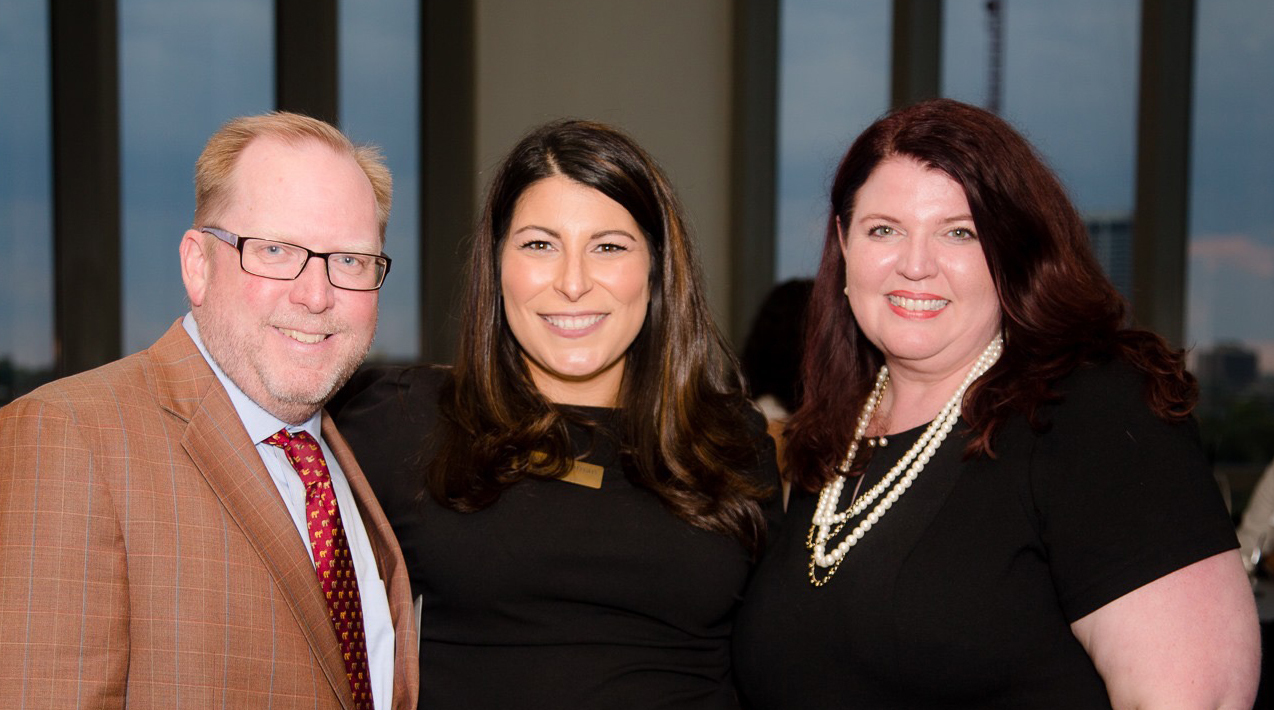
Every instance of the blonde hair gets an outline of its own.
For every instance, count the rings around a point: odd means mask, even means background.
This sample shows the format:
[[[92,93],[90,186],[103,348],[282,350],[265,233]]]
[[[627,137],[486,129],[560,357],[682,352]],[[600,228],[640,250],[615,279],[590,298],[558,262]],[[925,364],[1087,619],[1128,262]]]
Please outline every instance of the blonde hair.
[[[352,157],[368,178],[374,191],[379,232],[383,242],[392,204],[392,177],[378,148],[371,145],[355,145],[338,129],[325,121],[294,113],[278,111],[265,114],[234,118],[222,126],[208,141],[196,163],[195,176],[196,204],[193,227],[197,229],[214,224],[231,200],[233,171],[239,155],[253,140],[269,137],[294,145],[309,140],[316,140],[337,152]]]

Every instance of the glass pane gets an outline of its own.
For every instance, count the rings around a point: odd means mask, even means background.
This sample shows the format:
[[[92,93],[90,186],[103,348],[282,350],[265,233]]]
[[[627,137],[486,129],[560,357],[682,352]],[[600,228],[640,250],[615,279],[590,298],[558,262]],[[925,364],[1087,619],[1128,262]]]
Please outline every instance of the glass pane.
[[[26,0],[0,0],[0,127],[0,250],[6,255],[0,268],[0,406],[51,378],[54,356],[51,167],[48,4]]]
[[[1274,127],[1269,120],[1274,114],[1274,5],[1265,0],[1235,0],[1231,2],[1199,2],[1197,11],[1187,293],[1186,340],[1201,387],[1200,415],[1205,438],[1217,461],[1217,470],[1229,479],[1237,513],[1262,467],[1274,456],[1274,304],[1274,162]]]
[[[1029,138],[1061,178],[1090,227],[1096,251],[1108,273],[1126,296],[1131,292],[1131,242],[1134,195],[1139,19],[1139,0],[1074,0],[1062,3],[1045,0],[1000,0],[996,2],[947,1],[944,5],[943,52],[943,95],[991,109],[998,102],[1001,114]]]
[[[776,281],[814,275],[820,258],[827,216],[827,195],[838,160],[861,131],[888,108],[890,55],[891,0],[782,0],[780,12]]]
[[[178,246],[183,232],[190,227],[194,209],[193,178],[194,163],[208,137],[225,121],[237,115],[260,113],[273,109],[273,3],[269,0],[223,0],[213,3],[196,0],[118,0],[119,17],[123,259],[123,347],[125,354],[147,347],[188,309],[179,271]]]
[[[419,77],[419,53],[420,3],[416,0],[380,0],[374,3],[340,2],[339,6],[340,58],[340,113],[342,126],[353,141],[377,144],[382,150],[394,177],[394,202],[386,237],[385,251],[393,258],[393,267],[380,293],[380,322],[371,358],[411,362],[419,357],[419,128],[420,124]]]

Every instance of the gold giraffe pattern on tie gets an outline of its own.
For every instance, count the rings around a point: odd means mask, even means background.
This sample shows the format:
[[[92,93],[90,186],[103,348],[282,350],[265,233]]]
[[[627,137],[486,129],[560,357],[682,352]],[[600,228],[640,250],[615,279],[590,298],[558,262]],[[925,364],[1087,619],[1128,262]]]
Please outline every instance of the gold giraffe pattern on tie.
[[[328,604],[329,614],[342,650],[349,682],[357,710],[373,710],[368,660],[357,580],[353,563],[343,527],[327,464],[317,443],[309,433],[302,431],[290,435],[285,428],[271,436],[266,442],[283,449],[306,487],[306,519],[317,577]]]

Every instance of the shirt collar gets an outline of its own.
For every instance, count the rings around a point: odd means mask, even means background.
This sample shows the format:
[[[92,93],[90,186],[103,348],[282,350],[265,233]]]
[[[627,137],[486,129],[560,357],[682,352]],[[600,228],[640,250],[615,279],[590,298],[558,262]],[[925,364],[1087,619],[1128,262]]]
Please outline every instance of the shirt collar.
[[[300,426],[289,425],[268,412],[249,397],[226,375],[211,356],[201,338],[197,324],[192,313],[188,312],[182,320],[182,325],[226,391],[240,419],[254,444],[259,444],[281,429],[286,428],[292,432],[303,430],[320,441],[321,423],[321,409]]]

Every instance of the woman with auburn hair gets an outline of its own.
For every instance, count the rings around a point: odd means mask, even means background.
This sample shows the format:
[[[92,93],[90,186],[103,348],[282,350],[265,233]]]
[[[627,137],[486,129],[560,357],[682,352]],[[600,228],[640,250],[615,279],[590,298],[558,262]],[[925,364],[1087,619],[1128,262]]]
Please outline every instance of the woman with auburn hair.
[[[1250,707],[1258,675],[1259,639],[1253,601],[1237,552],[1235,537],[1189,415],[1198,389],[1181,358],[1157,336],[1125,325],[1125,304],[1090,253],[1084,225],[1057,180],[1025,140],[998,116],[951,100],[933,100],[895,111],[870,126],[849,149],[834,178],[823,255],[808,316],[802,405],[788,425],[784,472],[794,486],[785,524],[755,574],[736,623],[734,654],[744,704],[757,708],[959,708]]]
[[[671,186],[651,158],[627,136],[602,124],[571,120],[549,123],[524,137],[504,160],[492,183],[470,252],[459,348],[454,367],[378,370],[363,373],[342,392],[336,417],[378,494],[403,547],[415,593],[422,595],[421,707],[433,709],[529,707],[610,708],[737,708],[728,647],[735,608],[764,538],[778,471],[764,421],[744,397],[736,364],[710,317],[692,244]]]

